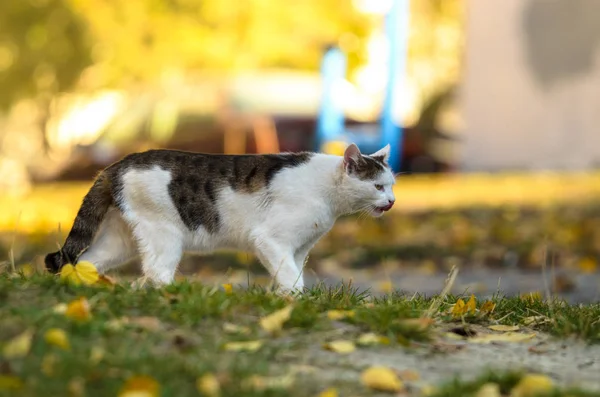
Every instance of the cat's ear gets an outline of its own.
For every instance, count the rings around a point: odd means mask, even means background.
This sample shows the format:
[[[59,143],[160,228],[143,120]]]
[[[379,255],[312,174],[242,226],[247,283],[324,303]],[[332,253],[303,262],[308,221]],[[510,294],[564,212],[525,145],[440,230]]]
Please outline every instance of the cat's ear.
[[[361,153],[358,147],[353,143],[345,149],[344,156],[344,169],[349,173],[357,167],[358,163],[361,158]]]
[[[390,153],[390,146],[388,143],[386,146],[374,153],[369,156],[372,157],[383,162],[383,163],[388,164],[388,161]]]

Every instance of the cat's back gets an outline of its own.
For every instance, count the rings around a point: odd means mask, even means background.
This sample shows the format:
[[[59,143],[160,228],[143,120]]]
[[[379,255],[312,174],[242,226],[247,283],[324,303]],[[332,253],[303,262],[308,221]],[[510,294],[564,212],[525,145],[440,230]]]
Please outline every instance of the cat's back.
[[[130,154],[111,166],[110,170],[117,185],[123,205],[131,210],[165,218],[175,222],[181,221],[188,231],[205,231],[214,234],[224,227],[241,226],[240,222],[251,222],[253,218],[248,215],[257,213],[258,208],[267,201],[267,194],[276,176],[308,163],[315,154],[309,152],[255,155],[233,155],[211,154],[159,149]]]

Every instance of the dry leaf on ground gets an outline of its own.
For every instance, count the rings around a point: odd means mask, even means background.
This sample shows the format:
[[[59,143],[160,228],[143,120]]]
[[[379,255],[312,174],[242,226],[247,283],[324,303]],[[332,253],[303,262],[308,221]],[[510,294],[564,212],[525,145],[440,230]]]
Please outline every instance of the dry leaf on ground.
[[[70,350],[70,345],[68,337],[65,331],[61,329],[57,328],[51,328],[46,331],[44,335],[45,341],[49,344],[59,347],[64,350]]]
[[[146,376],[136,376],[129,378],[120,391],[117,397],[159,397],[160,386],[157,381],[150,377]]]
[[[338,397],[339,395],[338,391],[334,388],[328,388],[319,393],[318,397]]]
[[[28,329],[23,332],[10,340],[5,345],[3,349],[3,354],[4,358],[9,359],[20,358],[25,356],[29,353],[31,346],[32,340],[34,333],[33,329]]]
[[[356,346],[352,341],[344,340],[336,340],[325,343],[323,346],[326,349],[337,353],[344,354],[348,354],[356,350]]]
[[[475,397],[501,397],[500,388],[498,384],[494,383],[487,383],[483,385],[482,385],[475,395]]]
[[[394,392],[401,391],[404,387],[402,382],[393,370],[389,368],[381,366],[376,366],[366,369],[361,375],[362,384],[374,390]]]
[[[272,334],[279,332],[282,328],[284,323],[289,320],[290,317],[293,310],[293,305],[289,305],[282,309],[276,311],[267,316],[260,319],[260,324],[263,329],[268,332]]]
[[[219,397],[221,389],[220,388],[220,384],[218,379],[215,375],[211,373],[207,373],[197,379],[196,384],[197,389],[203,396],[212,397]]]
[[[524,325],[540,324],[552,321],[548,317],[541,315],[537,315],[539,316],[534,316],[526,317],[522,320]]]
[[[65,316],[71,319],[79,321],[88,321],[91,317],[91,313],[90,306],[88,301],[85,297],[81,297],[76,300],[68,304],[65,312]]]
[[[472,315],[474,315],[476,311],[476,299],[474,295],[472,294],[469,300],[466,304],[466,308],[468,312]]]
[[[547,393],[551,391],[554,387],[552,380],[548,377],[544,375],[538,374],[529,374],[524,376],[514,388],[511,392],[510,397],[533,397],[543,393]]]
[[[484,315],[491,314],[494,310],[496,305],[494,302],[490,301],[487,301],[483,303],[479,311],[480,311],[480,313]]]
[[[0,391],[15,391],[19,390],[24,386],[23,381],[19,378],[15,376],[9,375],[4,375],[0,374]]]
[[[262,391],[269,389],[288,389],[292,386],[294,382],[294,378],[292,374],[288,374],[283,376],[273,376],[269,377],[256,375],[251,376],[243,380],[242,385],[244,388],[257,390]]]
[[[457,301],[452,308],[451,312],[454,317],[460,317],[467,313],[467,308],[465,303],[462,299],[458,299]]]
[[[327,317],[331,320],[341,320],[346,318],[350,318],[354,317],[355,313],[353,310],[329,310],[327,313]]]
[[[61,270],[60,275],[60,279],[68,282],[75,285],[90,285],[96,283],[99,279],[99,275],[97,269],[91,262],[83,261],[78,263],[74,266],[71,264],[66,264]]]
[[[529,340],[535,337],[537,333],[527,333],[509,332],[499,334],[485,334],[474,337],[466,340],[472,343],[484,343],[482,344],[497,342],[521,342]]]
[[[504,332],[517,331],[521,328],[517,325],[491,325],[486,328],[488,328],[495,331]]]
[[[364,346],[379,344],[389,344],[390,342],[389,338],[373,333],[366,333],[361,335],[360,335],[358,339],[357,340],[357,344]]]
[[[247,326],[243,326],[231,323],[224,323],[223,326],[223,331],[227,333],[236,334],[240,334],[247,335],[251,333],[251,329]]]
[[[236,352],[243,351],[254,352],[261,348],[264,341],[256,340],[254,341],[230,342],[224,344],[222,348],[226,351],[232,351]]]

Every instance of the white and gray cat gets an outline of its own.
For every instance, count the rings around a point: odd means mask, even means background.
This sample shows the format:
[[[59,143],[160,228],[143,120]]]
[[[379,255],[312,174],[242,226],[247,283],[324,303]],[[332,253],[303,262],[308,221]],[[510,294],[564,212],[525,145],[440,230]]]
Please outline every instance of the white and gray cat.
[[[166,150],[152,150],[127,156],[102,171],[85,197],[70,232],[62,249],[45,257],[46,268],[56,273],[67,263],[90,261],[102,273],[140,255],[144,275],[158,286],[172,282],[184,251],[209,252],[219,249],[235,249],[254,253],[276,281],[281,293],[303,288],[303,267],[309,251],[322,236],[329,231],[339,216],[362,211],[377,217],[392,208],[395,199],[392,187],[395,177],[387,162],[389,155],[389,145],[370,155],[363,155],[355,144],[350,144],[342,156],[313,153],[292,153],[257,155],[218,155]]]

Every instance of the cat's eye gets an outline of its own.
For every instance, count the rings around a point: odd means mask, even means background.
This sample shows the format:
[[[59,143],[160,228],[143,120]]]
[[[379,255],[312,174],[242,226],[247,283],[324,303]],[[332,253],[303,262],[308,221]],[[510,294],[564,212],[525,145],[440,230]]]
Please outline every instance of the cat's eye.
[[[375,188],[380,191],[383,191],[384,190],[384,186],[380,184],[375,184]]]

